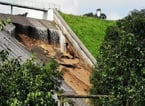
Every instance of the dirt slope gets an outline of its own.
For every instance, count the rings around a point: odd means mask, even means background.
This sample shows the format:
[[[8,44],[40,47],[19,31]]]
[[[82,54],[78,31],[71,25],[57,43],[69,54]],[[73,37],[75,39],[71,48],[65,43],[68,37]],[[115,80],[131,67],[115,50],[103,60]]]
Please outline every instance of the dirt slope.
[[[89,79],[90,75],[90,71],[86,70],[84,67],[85,64],[78,58],[74,58],[72,59],[71,55],[67,53],[61,53],[59,49],[59,48],[53,46],[43,42],[39,40],[33,39],[23,34],[20,34],[19,37],[20,37],[20,41],[26,48],[34,53],[37,57],[45,63],[45,62],[49,61],[49,57],[54,57],[55,59],[60,65],[58,69],[64,73],[64,79],[67,84],[75,90],[77,94],[84,95],[88,94],[89,89],[91,85],[90,86]]]

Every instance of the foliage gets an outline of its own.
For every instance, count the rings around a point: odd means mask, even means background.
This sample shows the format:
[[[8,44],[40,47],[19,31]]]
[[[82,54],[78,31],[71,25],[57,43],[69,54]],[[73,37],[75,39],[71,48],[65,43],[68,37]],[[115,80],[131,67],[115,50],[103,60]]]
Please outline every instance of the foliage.
[[[35,62],[33,58],[26,61],[25,63],[21,64],[20,65],[20,60],[19,58],[15,59],[11,58],[13,59],[8,58],[9,54],[8,51],[4,50],[3,49],[0,53],[0,98],[0,106],[54,106],[54,101],[52,97],[52,91],[59,91],[62,78],[62,73],[56,70],[58,64],[53,60],[49,60],[51,61],[43,66]]]
[[[5,19],[1,19],[0,17],[0,32],[2,30],[4,26],[10,23],[11,21],[9,18]]]
[[[76,34],[83,43],[92,54],[95,58],[97,56],[98,52],[99,49],[104,39],[105,33],[105,31],[107,27],[115,24],[115,22],[113,21],[111,21],[99,19],[83,16],[77,16],[65,14],[61,13],[61,14],[64,19]]]
[[[97,59],[98,63],[98,64],[94,70],[91,77],[91,82],[93,85],[91,92],[93,94],[106,94],[111,96],[107,99],[101,99],[97,101],[93,101],[95,102],[99,105],[116,106],[143,106],[145,103],[145,58],[145,29],[145,10],[143,10],[139,11],[135,10],[126,17],[124,19],[117,21],[117,25],[112,27],[109,27],[106,32],[106,36],[104,41],[100,49],[100,54]]]

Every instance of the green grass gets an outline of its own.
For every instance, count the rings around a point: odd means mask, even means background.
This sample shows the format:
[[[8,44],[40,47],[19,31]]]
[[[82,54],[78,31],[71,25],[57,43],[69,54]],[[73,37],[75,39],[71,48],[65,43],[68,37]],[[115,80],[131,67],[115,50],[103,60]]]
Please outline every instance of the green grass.
[[[98,54],[98,51],[103,40],[104,40],[105,32],[105,31],[108,26],[115,25],[115,22],[113,21],[111,21],[99,19],[83,16],[77,16],[61,13],[61,15],[71,28],[76,34],[83,43],[92,54],[95,58]]]

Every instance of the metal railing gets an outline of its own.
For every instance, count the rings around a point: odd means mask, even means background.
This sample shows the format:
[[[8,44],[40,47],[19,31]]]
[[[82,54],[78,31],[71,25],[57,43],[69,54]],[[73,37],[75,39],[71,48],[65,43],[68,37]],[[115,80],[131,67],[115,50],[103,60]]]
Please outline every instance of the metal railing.
[[[25,0],[26,1],[18,0],[10,0],[4,1],[6,0],[0,0],[0,4],[3,5],[11,6],[11,15],[13,12],[13,7],[23,8],[26,9],[30,9],[40,11],[47,12],[49,8],[55,8],[59,10],[61,8],[57,5],[52,3],[46,2],[39,2],[41,1],[37,2],[39,1]]]
[[[83,102],[80,104],[79,104],[79,106],[85,106],[89,106],[91,101],[91,100],[95,99],[93,100],[99,100],[101,98],[105,98],[103,99],[107,98],[105,99],[109,98],[109,95],[74,95],[62,94],[58,96],[59,100],[58,103],[59,101],[58,106],[65,106],[66,103],[67,105],[68,106],[78,106],[78,105],[78,104],[75,103],[78,99],[81,103],[81,100],[85,101]],[[68,100],[65,100],[66,99]]]

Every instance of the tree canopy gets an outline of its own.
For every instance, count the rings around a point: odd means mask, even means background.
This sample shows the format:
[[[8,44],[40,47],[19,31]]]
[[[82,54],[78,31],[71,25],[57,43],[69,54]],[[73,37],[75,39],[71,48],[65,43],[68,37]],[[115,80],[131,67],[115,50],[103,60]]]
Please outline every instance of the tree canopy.
[[[116,106],[120,105],[127,106],[143,106],[145,103],[145,50],[145,10],[133,10],[128,16],[123,19],[119,20],[116,22],[116,26],[109,27],[106,31],[106,36],[102,45],[100,48],[100,53],[98,57],[97,58],[98,63],[92,74],[91,78],[91,82],[93,85],[91,91],[92,94],[105,94],[109,95],[109,99],[101,99],[97,101],[94,101],[95,104],[101,105],[105,104],[108,106]]]

